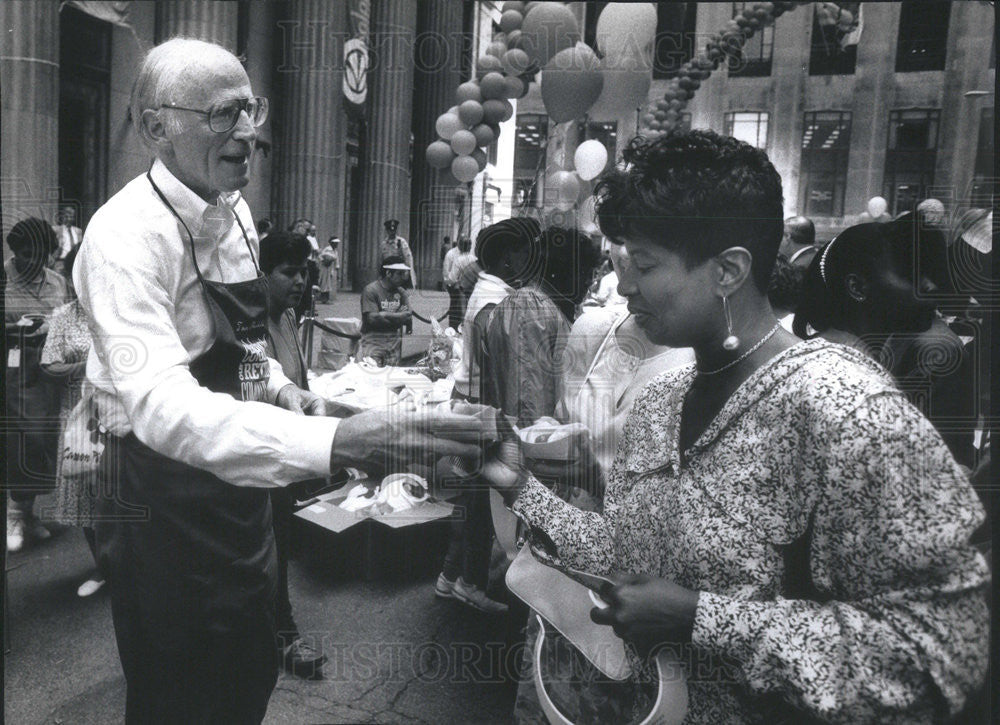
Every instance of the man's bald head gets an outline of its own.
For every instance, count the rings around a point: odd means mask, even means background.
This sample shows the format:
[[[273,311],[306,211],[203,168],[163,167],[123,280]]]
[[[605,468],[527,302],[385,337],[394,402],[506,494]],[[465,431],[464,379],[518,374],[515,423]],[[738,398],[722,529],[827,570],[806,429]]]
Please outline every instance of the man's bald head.
[[[792,243],[799,245],[809,245],[811,246],[815,244],[815,227],[812,221],[806,217],[802,216],[794,216],[785,220],[784,224],[785,228],[785,233]]]
[[[142,131],[143,113],[148,110],[155,110],[165,104],[178,103],[178,97],[207,72],[222,72],[245,73],[238,58],[225,48],[216,44],[191,38],[176,37],[157,45],[146,54],[133,87],[130,102],[131,120],[141,139],[146,140]]]

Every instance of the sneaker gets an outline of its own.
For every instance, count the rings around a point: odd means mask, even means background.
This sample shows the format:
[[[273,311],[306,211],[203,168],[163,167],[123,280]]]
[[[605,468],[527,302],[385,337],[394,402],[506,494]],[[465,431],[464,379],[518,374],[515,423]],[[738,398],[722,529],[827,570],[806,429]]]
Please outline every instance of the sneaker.
[[[323,675],[322,670],[323,664],[327,661],[327,657],[318,652],[299,638],[297,638],[281,652],[282,665],[286,672],[305,679],[314,680],[322,679]]]
[[[435,596],[446,599],[454,598],[454,589],[456,582],[448,580],[442,571],[438,577],[435,585],[434,592]]]
[[[25,542],[25,522],[23,518],[15,518],[7,517],[7,540],[6,544],[8,552],[14,553],[21,551]]]
[[[104,579],[100,579],[95,576],[90,578],[81,584],[77,590],[77,597],[88,597],[99,591],[106,583]]]
[[[463,603],[482,612],[493,614],[502,614],[508,612],[508,606],[503,603],[490,599],[483,590],[474,585],[467,584],[461,576],[456,580],[452,590],[452,596]]]

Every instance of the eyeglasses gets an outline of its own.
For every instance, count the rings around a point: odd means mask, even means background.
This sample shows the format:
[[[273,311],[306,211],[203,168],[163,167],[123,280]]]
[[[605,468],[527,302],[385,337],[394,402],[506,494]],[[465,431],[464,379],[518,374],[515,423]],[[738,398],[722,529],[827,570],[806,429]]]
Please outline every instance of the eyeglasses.
[[[217,133],[226,133],[235,127],[239,119],[241,112],[245,111],[253,127],[260,127],[266,120],[268,116],[269,104],[266,97],[252,97],[243,99],[235,99],[217,105],[206,111],[169,104],[163,104],[159,107],[198,113],[207,116],[210,129]]]

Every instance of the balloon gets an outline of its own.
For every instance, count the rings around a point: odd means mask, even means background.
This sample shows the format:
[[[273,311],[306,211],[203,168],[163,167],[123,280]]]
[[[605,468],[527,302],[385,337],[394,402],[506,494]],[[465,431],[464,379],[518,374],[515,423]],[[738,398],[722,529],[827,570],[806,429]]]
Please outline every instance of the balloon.
[[[599,62],[591,49],[582,43],[574,47],[560,51],[551,59],[542,72],[541,91],[544,104],[548,114],[557,124],[583,115],[595,102],[601,94],[603,87],[603,77],[598,68]]]
[[[580,182],[576,174],[568,171],[561,170],[554,172],[547,177],[545,188],[545,202],[561,210],[567,210],[572,208],[576,201],[580,191]]]
[[[513,49],[523,49],[522,44],[522,30],[513,30],[508,34],[507,43],[508,50]]]
[[[574,163],[577,174],[581,179],[588,181],[599,175],[604,169],[608,160],[607,150],[603,143],[596,140],[588,140],[578,146],[574,155]]]
[[[859,215],[859,223],[867,223],[872,221],[872,217],[866,210]]]
[[[484,122],[489,123],[499,123],[504,119],[503,117],[506,111],[506,107],[503,100],[491,99],[482,103],[484,114]]]
[[[876,219],[886,212],[888,207],[887,202],[882,196],[875,196],[870,199],[867,204],[867,211],[872,217]]]
[[[485,152],[482,149],[476,148],[470,156],[476,161],[478,171],[481,171],[485,169],[487,164],[487,157]]]
[[[516,1],[509,1],[503,3],[502,8],[502,12],[506,12],[512,10],[519,12],[523,14],[525,11],[525,2]]]
[[[468,81],[458,86],[456,93],[456,100],[459,105],[467,100],[473,100],[481,102],[483,99],[479,83],[472,81]]]
[[[603,84],[601,95],[587,113],[593,121],[611,121],[628,116],[647,99],[651,83],[651,70],[630,70],[602,67]]]
[[[562,50],[572,47],[580,38],[578,23],[571,10],[562,3],[554,2],[540,2],[530,8],[524,18],[521,28],[520,45],[527,53],[532,62],[540,67],[545,66],[553,56]]]
[[[483,109],[480,102],[473,100],[467,100],[462,103],[459,108],[458,115],[464,125],[470,127],[474,126],[481,122],[483,115]]]
[[[518,76],[506,76],[504,80],[505,86],[504,98],[519,98],[525,95],[526,90],[524,82]]]
[[[500,26],[503,32],[508,33],[520,29],[523,21],[523,17],[522,13],[516,10],[508,10],[503,12],[500,21]]]
[[[490,55],[482,55],[477,62],[477,78],[480,79],[488,73],[493,72],[502,72],[504,68],[500,58]]]
[[[451,173],[461,182],[470,182],[474,180],[479,171],[478,164],[475,159],[470,156],[458,156],[451,162]]]
[[[463,124],[458,116],[446,113],[439,116],[436,122],[436,130],[441,139],[450,140],[456,132],[463,129]]]
[[[624,49],[630,48],[643,49],[652,43],[656,34],[657,22],[657,9],[653,3],[630,3],[614,2],[606,5],[597,21],[596,32],[596,40],[598,49],[607,56],[616,56]]]
[[[475,138],[477,147],[482,147],[490,145],[495,139],[497,135],[494,131],[492,127],[486,124],[477,124],[471,131]]]
[[[483,99],[502,99],[506,91],[505,79],[501,73],[492,72],[484,76],[480,82],[480,88]]]
[[[507,100],[503,100],[504,109],[500,120],[504,122],[508,120],[513,117],[514,111],[513,105]]]
[[[501,60],[503,69],[508,75],[518,76],[527,72],[531,62],[526,52],[521,49],[514,48],[507,51]]]
[[[487,55],[495,56],[497,59],[502,58],[503,54],[508,50],[505,44],[501,42],[494,41],[488,45],[485,51]]]
[[[438,169],[443,169],[450,166],[451,162],[456,157],[450,146],[446,141],[437,140],[428,145],[426,152],[426,159],[429,165]]]
[[[462,129],[455,132],[450,139],[451,148],[460,156],[471,154],[475,149],[477,145],[475,135],[470,131]]]

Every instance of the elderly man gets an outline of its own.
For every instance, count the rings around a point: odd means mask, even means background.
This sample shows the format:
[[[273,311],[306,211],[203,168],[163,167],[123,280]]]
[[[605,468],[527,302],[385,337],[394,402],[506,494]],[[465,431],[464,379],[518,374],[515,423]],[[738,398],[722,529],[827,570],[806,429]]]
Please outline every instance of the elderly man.
[[[114,495],[103,501],[98,537],[99,553],[109,566],[112,614],[127,687],[126,722],[260,722],[277,677],[274,603],[277,568],[268,488],[329,474],[334,467],[385,467],[390,444],[396,455],[475,455],[479,447],[451,440],[475,435],[477,421],[463,415],[368,412],[341,420],[323,416],[324,401],[294,385],[267,354],[267,286],[258,266],[258,241],[250,211],[238,191],[247,184],[258,130],[267,118],[268,101],[255,96],[238,58],[218,45],[175,38],[152,49],[141,64],[131,98],[132,123],[154,160],[149,170],[129,183],[96,213],[87,229],[73,275],[95,339],[86,374],[97,387],[101,417],[120,411],[123,420],[112,428],[104,455],[115,456],[119,474]]]
[[[815,227],[812,221],[804,216],[795,216],[784,220],[784,235],[778,253],[785,256],[790,264],[804,269],[808,267],[818,249],[815,245]]]

